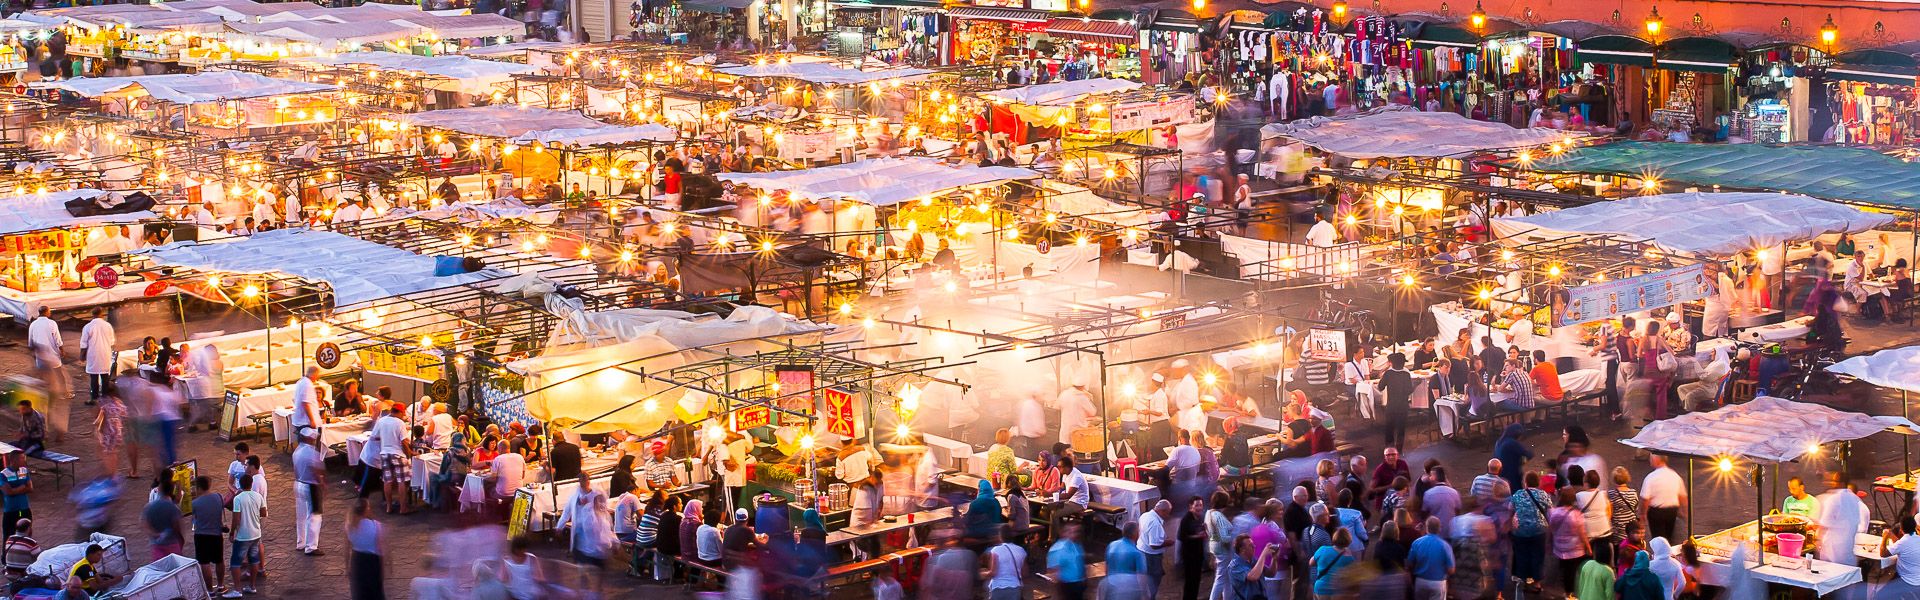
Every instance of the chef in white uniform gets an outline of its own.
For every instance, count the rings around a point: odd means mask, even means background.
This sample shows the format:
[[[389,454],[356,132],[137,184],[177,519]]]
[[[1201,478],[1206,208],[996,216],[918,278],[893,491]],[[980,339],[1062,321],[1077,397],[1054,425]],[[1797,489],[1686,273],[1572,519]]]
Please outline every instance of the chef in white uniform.
[[[1101,418],[1097,407],[1088,391],[1085,378],[1074,379],[1071,386],[1061,392],[1058,398],[1061,415],[1059,442],[1071,444],[1071,436],[1074,431],[1085,428],[1097,426]]]
[[[1185,359],[1177,359],[1171,364],[1172,372],[1168,378],[1167,391],[1168,400],[1176,411],[1184,410],[1199,403],[1200,397],[1199,386],[1193,375],[1190,362]]]
[[[80,343],[90,390],[89,405],[95,404],[103,393],[107,392],[109,381],[114,369],[115,347],[117,340],[113,325],[106,320],[106,308],[96,308],[93,312],[93,317],[82,329]]]

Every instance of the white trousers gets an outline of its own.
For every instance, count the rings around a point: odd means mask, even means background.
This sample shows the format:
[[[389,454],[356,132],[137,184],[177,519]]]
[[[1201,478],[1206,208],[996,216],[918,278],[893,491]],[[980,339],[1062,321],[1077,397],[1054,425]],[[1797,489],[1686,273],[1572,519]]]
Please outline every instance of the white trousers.
[[[295,481],[294,485],[295,497],[295,537],[297,550],[306,551],[318,550],[323,515],[316,511],[312,498],[316,486]]]

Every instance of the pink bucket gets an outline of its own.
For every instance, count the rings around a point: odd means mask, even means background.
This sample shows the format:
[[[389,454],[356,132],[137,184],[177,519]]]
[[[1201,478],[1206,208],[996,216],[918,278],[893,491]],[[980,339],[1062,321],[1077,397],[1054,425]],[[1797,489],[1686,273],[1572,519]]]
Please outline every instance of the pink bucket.
[[[1778,553],[1783,556],[1796,557],[1801,557],[1806,538],[1803,534],[1791,533],[1781,533],[1776,535],[1776,541],[1778,549]]]

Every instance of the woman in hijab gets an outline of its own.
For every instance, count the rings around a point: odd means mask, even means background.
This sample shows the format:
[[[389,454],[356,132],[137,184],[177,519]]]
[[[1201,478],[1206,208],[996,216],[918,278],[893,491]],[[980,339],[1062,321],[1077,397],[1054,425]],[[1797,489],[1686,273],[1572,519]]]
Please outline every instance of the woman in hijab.
[[[797,551],[795,552],[794,571],[795,577],[811,590],[817,577],[823,576],[828,565],[832,559],[832,553],[826,542],[826,530],[820,514],[816,509],[810,508],[803,513],[803,521]]]
[[[824,533],[826,528],[820,514],[817,509],[809,508],[803,512],[803,529],[816,529]]]
[[[703,503],[700,499],[688,499],[680,521],[679,532],[681,558],[688,563],[698,563],[698,529],[704,524]]]
[[[1519,439],[1524,429],[1523,425],[1515,422],[1506,426],[1495,447],[1495,458],[1501,461],[1500,477],[1508,481],[1510,489],[1519,489],[1523,487],[1522,479],[1526,462],[1534,457],[1534,453]]]
[[[1650,541],[1648,552],[1651,556],[1650,569],[1659,579],[1664,593],[1664,600],[1674,600],[1684,588],[1686,583],[1681,564],[1674,558],[1670,542],[1663,537],[1655,537]]]
[[[1659,576],[1653,573],[1650,567],[1650,556],[1647,551],[1637,552],[1634,558],[1634,566],[1623,575],[1614,583],[1613,590],[1620,600],[1666,600],[1667,592],[1663,587]],[[1581,598],[1589,597],[1583,594]]]
[[[976,498],[970,502],[965,518],[965,529],[967,537],[977,540],[985,540],[991,537],[1005,521],[1000,502],[995,496],[992,484],[986,480],[980,480]]]

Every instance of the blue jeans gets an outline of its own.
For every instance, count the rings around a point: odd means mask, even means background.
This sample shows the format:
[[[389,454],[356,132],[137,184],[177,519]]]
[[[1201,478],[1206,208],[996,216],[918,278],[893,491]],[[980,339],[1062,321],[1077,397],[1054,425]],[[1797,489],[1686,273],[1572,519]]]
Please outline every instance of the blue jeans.
[[[171,466],[177,461],[176,444],[177,429],[181,421],[176,419],[158,421],[157,426],[159,430],[160,450],[164,466]]]
[[[1508,399],[1495,402],[1494,407],[1500,411],[1505,412],[1518,412],[1532,407],[1526,406],[1519,400],[1514,399]]]

